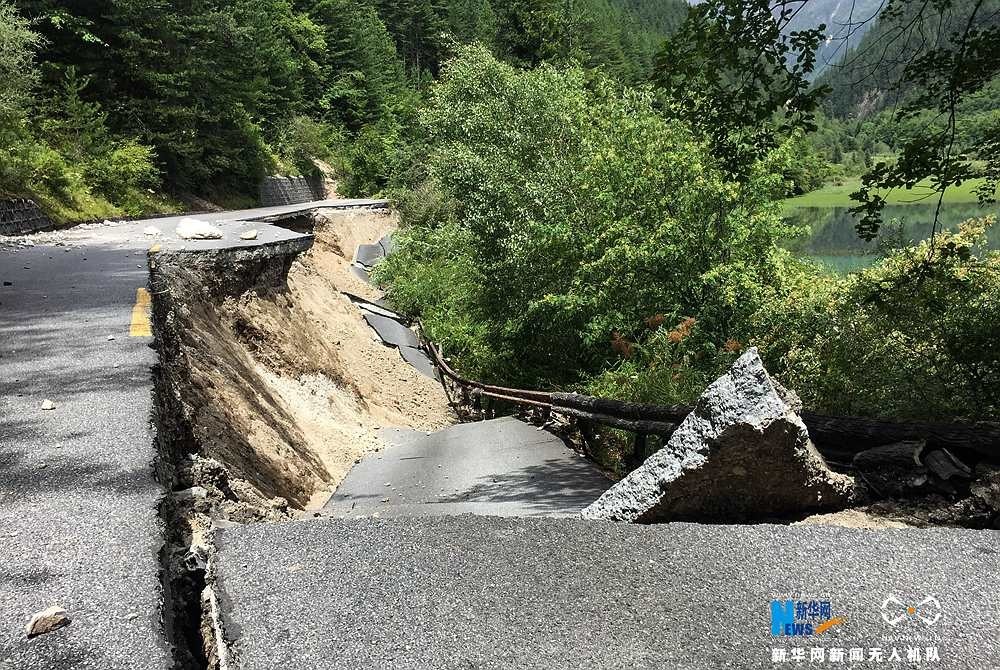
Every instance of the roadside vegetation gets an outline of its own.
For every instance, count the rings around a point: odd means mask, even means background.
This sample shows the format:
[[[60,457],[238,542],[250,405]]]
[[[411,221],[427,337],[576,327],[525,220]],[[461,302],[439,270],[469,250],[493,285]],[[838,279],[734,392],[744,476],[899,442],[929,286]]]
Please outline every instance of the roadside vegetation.
[[[785,141],[763,155],[739,178],[722,170],[712,158],[709,144],[680,119],[668,120],[656,110],[651,91],[622,88],[578,68],[546,66],[527,72],[502,64],[481,48],[469,47],[447,66],[421,119],[432,146],[426,180],[403,199],[402,214],[409,224],[396,238],[397,250],[377,272],[400,308],[420,315],[428,335],[459,360],[463,370],[489,381],[541,388],[561,387],[644,402],[690,402],[748,346],[757,346],[770,369],[799,393],[811,408],[834,413],[923,418],[996,416],[1000,408],[1000,359],[990,342],[1000,323],[1000,254],[984,250],[983,233],[991,220],[969,222],[960,234],[943,234],[935,244],[954,253],[930,254],[929,243],[892,250],[871,269],[848,277],[834,277],[782,250],[779,242],[792,233],[779,215],[787,165],[796,156]]]
[[[0,0],[0,73],[4,78],[0,124],[0,196],[31,196],[57,221],[174,210],[202,198],[224,206],[245,206],[255,201],[260,178],[268,174],[318,175],[318,160],[333,168],[344,196],[377,195],[412,167],[420,145],[414,121],[429,86],[455,45],[479,41],[510,62],[530,68],[545,59],[572,57],[592,68],[602,67],[626,82],[648,78],[660,40],[687,15],[683,0],[662,3],[586,0],[571,7],[545,2],[338,0],[234,0],[212,3],[32,0]]]

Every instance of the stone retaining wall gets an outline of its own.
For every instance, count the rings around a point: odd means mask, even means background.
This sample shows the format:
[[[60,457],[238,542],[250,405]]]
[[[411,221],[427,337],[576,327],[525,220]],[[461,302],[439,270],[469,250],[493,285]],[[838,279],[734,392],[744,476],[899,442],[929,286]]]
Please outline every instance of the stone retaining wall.
[[[304,177],[284,177],[273,176],[265,177],[260,186],[260,198],[262,207],[270,207],[304,203],[321,199],[310,180]]]
[[[0,200],[0,235],[18,235],[37,231],[52,226],[52,222],[38,207],[32,200],[21,198]]]

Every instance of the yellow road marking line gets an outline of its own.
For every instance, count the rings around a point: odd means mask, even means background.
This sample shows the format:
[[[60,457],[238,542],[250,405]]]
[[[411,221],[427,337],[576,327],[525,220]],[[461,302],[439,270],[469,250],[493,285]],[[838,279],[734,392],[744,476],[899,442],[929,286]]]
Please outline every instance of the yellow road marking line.
[[[136,294],[136,301],[132,311],[130,330],[129,332],[131,337],[152,337],[150,318],[149,314],[151,305],[151,299],[148,290],[144,288],[138,288]]]

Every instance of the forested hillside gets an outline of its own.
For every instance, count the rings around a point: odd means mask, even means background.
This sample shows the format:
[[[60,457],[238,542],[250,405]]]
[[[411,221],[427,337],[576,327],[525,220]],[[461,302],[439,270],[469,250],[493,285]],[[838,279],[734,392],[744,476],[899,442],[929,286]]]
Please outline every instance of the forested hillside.
[[[838,65],[850,50],[857,47],[870,28],[877,23],[877,17],[885,5],[885,0],[813,0],[792,7],[795,13],[788,26],[788,30],[802,30],[824,25],[827,39],[819,45],[816,53],[817,63],[815,75],[821,75],[828,67]]]
[[[0,191],[33,195],[57,216],[103,215],[119,209],[134,213],[170,204],[151,197],[149,191],[201,195],[220,202],[237,202],[253,195],[262,174],[312,171],[314,158],[328,160],[341,172],[346,193],[372,193],[384,187],[411,142],[415,114],[427,85],[457,44],[478,40],[509,62],[524,66],[573,59],[629,82],[648,78],[654,51],[686,8],[680,0],[630,7],[603,0],[576,2],[491,2],[487,0],[405,1],[289,0],[145,3],[117,0],[80,3],[61,0],[18,0],[12,8],[5,5],[9,69],[18,70],[17,107],[5,124],[12,141],[6,145]]]
[[[947,3],[942,11],[921,11],[920,3],[896,3],[894,11],[874,23],[874,27],[846,53],[836,67],[831,67],[818,83],[829,86],[831,90],[824,103],[824,108],[830,115],[838,118],[865,117],[905,101],[908,95],[913,94],[912,85],[902,80],[906,65],[932,49],[953,39],[956,32],[964,28],[976,0],[957,0],[952,3]],[[982,28],[1000,25],[1000,3],[990,1],[982,3],[973,24]]]

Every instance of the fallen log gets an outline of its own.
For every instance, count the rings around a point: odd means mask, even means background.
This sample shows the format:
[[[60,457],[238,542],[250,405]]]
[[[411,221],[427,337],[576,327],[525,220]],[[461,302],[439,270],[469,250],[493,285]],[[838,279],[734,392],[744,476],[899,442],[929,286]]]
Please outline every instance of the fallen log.
[[[1000,423],[964,423],[900,422],[858,417],[837,417],[802,411],[801,416],[813,441],[821,448],[843,454],[853,454],[875,447],[900,442],[922,440],[931,448],[968,450],[991,459],[1000,460]],[[648,420],[667,423],[680,423],[691,411],[692,407],[642,404],[564,393],[551,393],[553,408],[566,407],[602,415],[633,420]]]
[[[553,406],[552,411],[587,421],[641,434],[654,434],[669,437],[676,430],[677,424],[652,420],[623,418],[586,411],[570,407],[559,407]]]
[[[636,420],[645,420],[677,424],[681,422],[691,411],[691,407],[633,403],[568,393],[550,393],[553,408],[571,408],[591,413]]]
[[[803,412],[801,416],[817,446],[826,446],[849,453],[855,453],[878,446],[907,441],[924,440],[929,448],[941,448],[971,451],[990,459],[1000,460],[1000,423],[961,423],[895,422],[855,417],[835,417]]]

